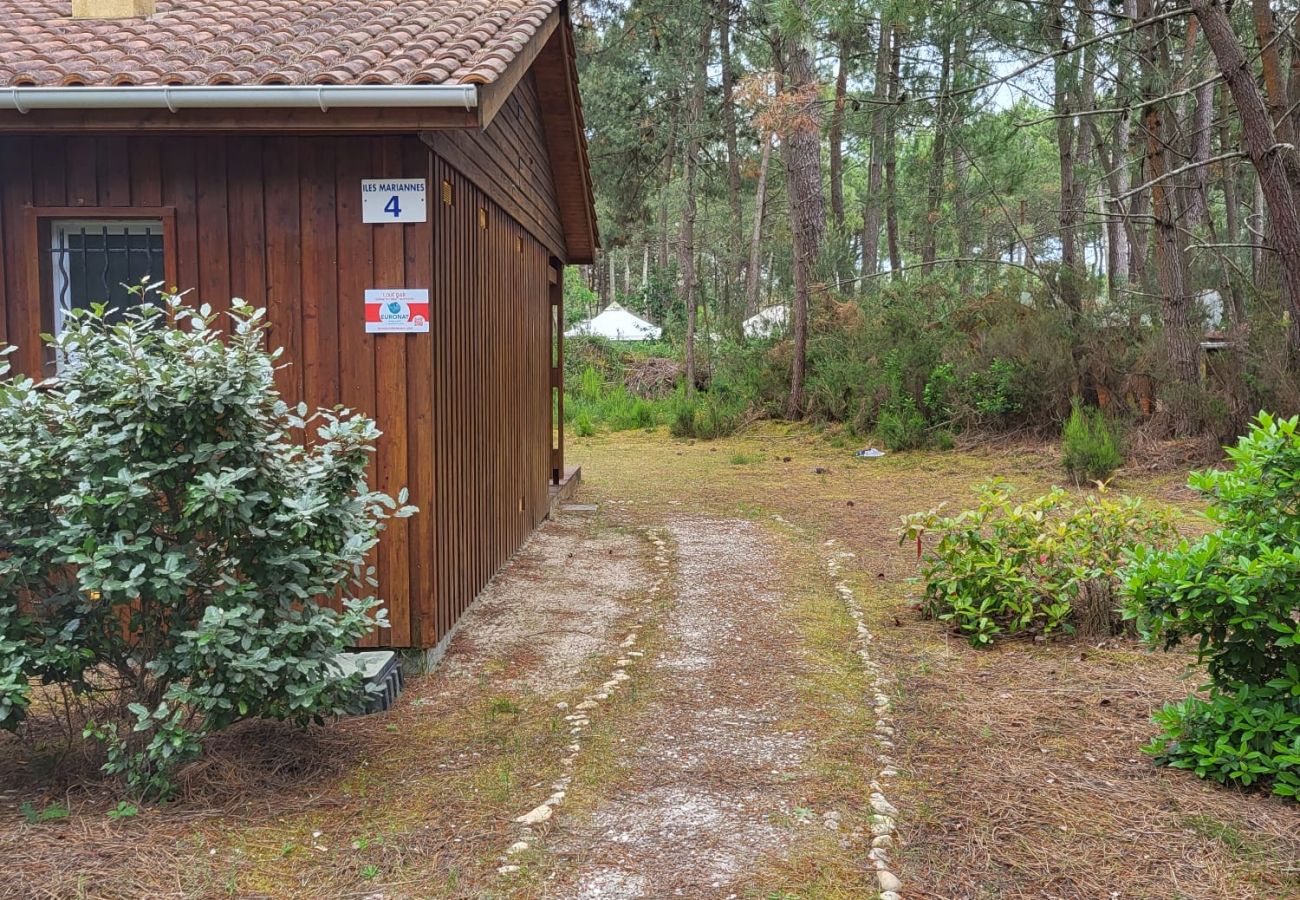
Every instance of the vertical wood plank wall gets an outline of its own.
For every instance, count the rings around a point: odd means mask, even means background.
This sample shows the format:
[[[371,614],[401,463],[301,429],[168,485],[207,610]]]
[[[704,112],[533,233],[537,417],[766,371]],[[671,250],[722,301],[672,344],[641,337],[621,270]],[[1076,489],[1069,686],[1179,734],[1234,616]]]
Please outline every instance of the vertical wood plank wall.
[[[544,247],[471,182],[443,160],[434,157],[434,232],[435,286],[434,359],[448,364],[436,366],[433,402],[434,417],[437,554],[435,594],[443,598],[436,621],[425,623],[420,644],[429,646],[446,633],[484,585],[548,513],[550,429],[549,369],[550,347],[548,273],[550,255]],[[449,188],[451,203],[444,203],[444,182]]]
[[[556,256],[564,257],[565,234],[546,142],[542,111],[534,77],[530,71],[519,83],[487,129],[481,132],[454,130],[432,132],[425,137],[437,154],[501,204],[504,211],[550,248]]]
[[[228,309],[232,295],[268,309],[272,345],[283,346],[288,366],[277,374],[277,386],[288,401],[328,407],[341,403],[375,417],[382,432],[370,482],[395,495],[404,484],[421,513],[393,523],[373,560],[391,626],[368,637],[366,646],[434,646],[478,592],[542,519],[547,511],[550,442],[548,250],[526,229],[414,136],[357,137],[105,136],[46,137],[0,136],[0,339],[20,346],[15,366],[31,374],[41,372],[41,303],[31,261],[37,250],[28,207],[174,209],[177,285],[218,310]],[[433,320],[430,335],[365,335],[364,290],[373,287],[429,287]],[[368,225],[361,222],[361,178],[427,177],[429,222],[403,225]],[[442,204],[441,182],[452,185],[452,204]]]

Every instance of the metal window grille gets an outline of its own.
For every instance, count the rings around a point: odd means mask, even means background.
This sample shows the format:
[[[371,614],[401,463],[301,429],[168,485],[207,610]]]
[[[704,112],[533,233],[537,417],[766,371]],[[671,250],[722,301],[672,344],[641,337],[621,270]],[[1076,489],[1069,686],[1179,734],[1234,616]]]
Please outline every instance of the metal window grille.
[[[53,319],[55,334],[61,332],[67,311],[87,308],[96,303],[106,304],[111,321],[120,319],[125,311],[143,301],[141,295],[130,293],[129,286],[140,284],[142,280],[157,281],[164,276],[163,226],[161,221],[133,220],[64,220],[51,223],[51,241],[48,249],[54,312]]]

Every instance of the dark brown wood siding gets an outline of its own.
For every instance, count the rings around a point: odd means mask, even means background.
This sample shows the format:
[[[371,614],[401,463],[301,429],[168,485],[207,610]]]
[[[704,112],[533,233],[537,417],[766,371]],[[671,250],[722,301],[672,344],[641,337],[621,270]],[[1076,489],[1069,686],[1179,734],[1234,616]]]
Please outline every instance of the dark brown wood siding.
[[[536,83],[531,72],[522,79],[485,131],[451,130],[428,133],[425,139],[436,152],[491,197],[510,215],[558,257],[567,258],[564,229],[557,200]]]
[[[169,279],[218,310],[228,309],[232,295],[267,308],[274,344],[285,348],[286,367],[276,377],[284,397],[320,408],[341,404],[374,416],[383,432],[370,480],[393,495],[405,485],[421,513],[391,525],[374,559],[390,626],[367,639],[367,646],[433,646],[444,636],[472,598],[546,514],[550,440],[548,282],[553,222],[518,221],[413,136],[343,137],[252,136],[0,136],[0,339],[20,346],[15,363],[23,372],[40,373],[44,306],[37,252],[40,214],[141,215],[156,211],[167,225]],[[373,287],[429,287],[433,322],[428,335],[365,335],[364,290]],[[370,226],[361,222],[361,179],[418,176],[429,179],[429,222]],[[440,184],[450,183],[454,202],[442,204]],[[555,206],[550,194],[535,209]]]
[[[435,294],[444,300],[434,308],[435,359],[449,362],[436,367],[433,402],[437,497],[435,530],[442,538],[437,545],[439,616],[420,637],[427,647],[443,636],[481,589],[548,513],[551,432],[549,254],[547,248],[445,160],[434,160],[435,261]],[[448,186],[451,203],[444,203],[443,183]]]

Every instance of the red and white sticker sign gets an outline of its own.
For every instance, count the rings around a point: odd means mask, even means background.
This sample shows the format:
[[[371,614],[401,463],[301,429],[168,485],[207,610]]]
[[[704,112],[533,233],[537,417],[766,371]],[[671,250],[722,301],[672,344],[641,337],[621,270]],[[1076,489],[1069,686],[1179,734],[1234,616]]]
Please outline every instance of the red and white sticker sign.
[[[367,289],[365,293],[365,307],[366,311],[365,328],[366,333],[427,333],[429,329],[429,298],[427,289]]]

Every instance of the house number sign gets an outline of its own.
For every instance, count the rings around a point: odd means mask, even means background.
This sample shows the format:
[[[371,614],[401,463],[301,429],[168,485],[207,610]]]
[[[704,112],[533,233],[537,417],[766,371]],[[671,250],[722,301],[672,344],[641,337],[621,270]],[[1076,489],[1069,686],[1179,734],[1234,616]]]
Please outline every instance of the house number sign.
[[[426,189],[426,179],[363,179],[362,184],[362,211],[364,223],[404,223],[425,222],[427,218]]]

